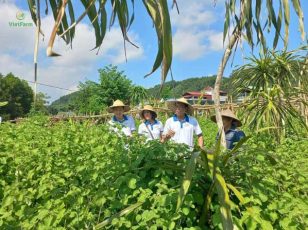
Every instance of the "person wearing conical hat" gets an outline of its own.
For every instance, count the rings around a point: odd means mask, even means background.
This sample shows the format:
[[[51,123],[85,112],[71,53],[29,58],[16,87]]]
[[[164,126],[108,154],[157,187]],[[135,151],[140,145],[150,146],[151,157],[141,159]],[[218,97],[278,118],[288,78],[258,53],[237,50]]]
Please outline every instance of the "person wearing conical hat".
[[[245,133],[237,128],[241,126],[242,124],[241,122],[236,116],[230,109],[226,109],[228,110],[223,110],[221,113],[224,129],[226,142],[227,146],[227,149],[233,149],[235,145],[238,141],[244,137],[245,137]],[[216,118],[215,115],[211,117],[211,121],[216,122]]]
[[[122,126],[122,130],[121,131],[127,136],[132,136],[132,132],[136,130],[135,125],[134,119],[131,116],[123,114],[131,109],[130,108],[129,106],[124,104],[121,100],[117,100],[115,101],[114,101],[113,105],[108,108],[108,112],[111,113],[115,114],[109,122],[110,125],[113,126],[116,124],[118,124]],[[112,129],[116,132],[118,132],[120,131],[116,128]]]
[[[173,117],[172,117],[167,120],[164,128],[162,141],[164,142],[170,139],[177,143],[183,143],[187,145],[192,149],[194,145],[194,139],[193,141],[194,133],[198,138],[198,144],[200,148],[204,148],[203,142],[203,138],[202,131],[199,125],[197,120],[191,116],[193,113],[193,107],[189,104],[185,98],[181,98],[176,100],[167,102],[167,107],[174,113]]]
[[[148,105],[145,105],[139,114],[140,116],[144,121],[139,125],[138,132],[139,135],[144,135],[147,139],[148,140],[154,140],[156,139],[161,140],[162,136],[163,129],[163,125],[160,121],[155,118],[157,118],[157,114],[154,110],[152,106]]]

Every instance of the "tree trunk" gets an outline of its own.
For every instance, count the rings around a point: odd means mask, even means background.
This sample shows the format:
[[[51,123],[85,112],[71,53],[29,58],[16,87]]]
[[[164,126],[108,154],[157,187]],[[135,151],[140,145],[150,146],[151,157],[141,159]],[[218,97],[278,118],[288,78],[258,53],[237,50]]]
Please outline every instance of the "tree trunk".
[[[218,126],[219,132],[221,135],[221,145],[225,147],[226,149],[226,143],[224,130],[223,125],[220,108],[220,96],[219,94],[221,82],[226,65],[232,52],[234,46],[239,39],[240,38],[244,22],[245,22],[244,15],[244,10],[248,1],[242,0],[241,1],[240,8],[240,15],[238,24],[236,26],[234,33],[233,32],[230,38],[226,49],[225,50],[223,57],[219,66],[214,89],[214,97],[215,111],[216,121]]]
[[[229,58],[231,56],[232,50],[234,46],[239,38],[240,34],[240,30],[238,28],[232,35],[230,39],[229,43],[225,51],[219,67],[215,83],[214,92],[214,99],[215,109],[216,121],[218,126],[219,132],[221,135],[221,145],[225,147],[226,149],[226,143],[224,129],[221,115],[220,106],[220,96],[219,91],[220,93],[220,87],[224,71]]]

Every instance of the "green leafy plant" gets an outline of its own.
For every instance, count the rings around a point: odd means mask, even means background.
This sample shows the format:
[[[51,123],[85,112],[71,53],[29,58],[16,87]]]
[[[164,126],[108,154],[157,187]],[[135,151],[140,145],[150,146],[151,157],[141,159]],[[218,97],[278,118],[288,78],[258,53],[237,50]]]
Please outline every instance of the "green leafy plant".
[[[286,135],[286,126],[296,131],[296,127],[293,125],[294,121],[300,122],[302,126],[307,127],[301,114],[298,108],[300,103],[306,104],[305,99],[298,96],[302,93],[307,94],[304,89],[298,87],[299,83],[306,82],[306,76],[300,73],[302,69],[301,65],[303,61],[303,57],[299,56],[297,51],[292,51],[272,52],[268,51],[259,57],[254,56],[248,59],[250,63],[244,65],[236,70],[233,75],[233,84],[238,94],[244,90],[249,88],[251,92],[247,97],[248,105],[241,113],[245,113],[244,120],[250,128],[258,130],[265,127],[272,127],[267,131],[274,135],[278,141]]]
[[[305,212],[308,206],[305,202],[307,195],[307,177],[305,167],[307,159],[307,139],[290,136],[277,146],[272,143],[267,133],[261,133],[239,143],[233,151],[222,154],[218,143],[215,153],[210,155],[198,150],[192,154],[186,146],[170,143],[162,144],[157,141],[147,142],[137,136],[132,139],[121,138],[110,132],[108,126],[74,122],[50,123],[47,117],[33,117],[19,124],[3,123],[0,130],[0,228],[7,229],[59,228],[133,229],[217,229],[228,228],[251,229],[303,229],[307,226]],[[217,129],[214,123],[205,120],[200,123],[204,131],[205,139],[215,141],[216,130],[209,132],[213,128]]]

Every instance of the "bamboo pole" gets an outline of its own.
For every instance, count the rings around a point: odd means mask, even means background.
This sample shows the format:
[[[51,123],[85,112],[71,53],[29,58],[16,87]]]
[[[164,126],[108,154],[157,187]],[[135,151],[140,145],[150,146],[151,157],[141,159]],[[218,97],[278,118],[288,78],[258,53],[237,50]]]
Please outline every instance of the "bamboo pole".
[[[36,20],[37,18],[36,25],[35,43],[34,52],[34,110],[36,109],[36,105],[37,89],[37,77],[38,55],[39,40],[41,23],[40,18],[40,0],[37,0],[36,3]]]

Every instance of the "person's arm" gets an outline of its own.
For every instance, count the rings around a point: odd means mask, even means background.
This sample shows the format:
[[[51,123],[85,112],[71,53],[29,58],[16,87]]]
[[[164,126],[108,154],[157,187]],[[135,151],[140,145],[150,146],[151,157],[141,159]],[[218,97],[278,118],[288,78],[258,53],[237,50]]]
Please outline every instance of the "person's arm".
[[[171,137],[172,133],[169,131],[173,131],[169,128],[171,128],[170,125],[169,120],[167,120],[162,134],[162,138],[161,142],[165,142],[169,140],[172,136]]]
[[[130,117],[130,129],[132,133],[136,131],[136,128],[134,119],[130,116],[129,119]]]
[[[197,120],[196,119],[196,124],[194,126],[194,131],[195,133],[198,137],[198,146],[202,149],[204,149],[203,136],[202,131]]]
[[[203,135],[201,134],[199,135],[198,136],[198,144],[201,149],[204,149]]]
[[[238,135],[238,140],[243,139],[241,138],[245,137],[245,133],[243,131],[239,130],[238,133],[237,137]]]
[[[162,136],[164,129],[164,127],[162,123],[160,121],[160,133],[159,140],[162,142],[163,141]]]
[[[232,144],[230,145],[234,146],[232,148],[243,138],[245,137],[245,133],[242,131],[241,130],[237,130],[232,141]]]

